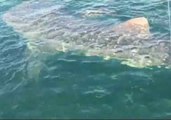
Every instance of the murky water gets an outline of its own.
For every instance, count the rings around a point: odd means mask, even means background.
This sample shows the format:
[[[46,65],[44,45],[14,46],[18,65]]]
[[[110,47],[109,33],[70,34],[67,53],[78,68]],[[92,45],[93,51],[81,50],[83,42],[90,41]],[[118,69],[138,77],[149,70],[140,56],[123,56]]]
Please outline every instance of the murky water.
[[[39,72],[36,66],[38,58],[32,59],[27,48],[27,39],[22,37],[22,35],[14,31],[12,27],[7,26],[5,22],[1,19],[3,14],[12,7],[24,1],[25,0],[0,0],[0,83],[0,118],[169,118],[171,115],[171,99],[170,88],[171,69],[161,68],[156,67],[140,69],[122,65],[118,60],[105,60],[101,57],[80,55],[68,52],[67,53],[49,54],[41,65],[41,70],[38,76],[30,75],[30,70],[35,74]],[[108,25],[112,25],[120,23],[131,18],[145,16],[149,20],[152,32],[157,40],[169,40],[169,32],[167,10],[167,1],[159,0],[95,0],[66,0],[65,9],[69,14],[79,18],[86,11],[93,10],[99,8],[104,8],[107,13],[97,17],[90,17],[89,19],[98,22],[107,23]],[[61,3],[61,0],[56,0],[56,3]],[[33,65],[28,67],[31,61]]]

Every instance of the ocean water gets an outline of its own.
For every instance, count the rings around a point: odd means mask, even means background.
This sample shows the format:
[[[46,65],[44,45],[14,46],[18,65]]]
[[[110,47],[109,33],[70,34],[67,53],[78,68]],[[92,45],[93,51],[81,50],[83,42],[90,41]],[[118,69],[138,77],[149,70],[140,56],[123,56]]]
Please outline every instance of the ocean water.
[[[0,118],[80,118],[171,118],[171,69],[167,69],[163,67],[137,68],[130,67],[126,65],[121,64],[121,62],[114,59],[109,60],[105,60],[101,57],[93,56],[87,56],[68,53],[61,53],[50,55],[47,58],[42,64],[39,76],[31,76],[28,71],[32,71],[33,74],[39,71],[35,68],[29,68],[30,57],[27,48],[27,40],[20,34],[16,32],[2,20],[2,15],[8,11],[11,8],[27,0],[0,0],[0,84]],[[100,16],[101,17],[89,18],[89,19],[106,23],[117,24],[134,17],[145,16],[149,21],[151,27],[150,31],[153,32],[156,39],[169,40],[169,33],[167,9],[167,1],[161,0],[92,0],[66,0],[65,10],[70,14],[78,18],[86,9],[104,7],[109,11],[113,11],[109,14]],[[56,3],[60,3],[62,0],[56,0]],[[37,60],[32,60],[33,63]]]

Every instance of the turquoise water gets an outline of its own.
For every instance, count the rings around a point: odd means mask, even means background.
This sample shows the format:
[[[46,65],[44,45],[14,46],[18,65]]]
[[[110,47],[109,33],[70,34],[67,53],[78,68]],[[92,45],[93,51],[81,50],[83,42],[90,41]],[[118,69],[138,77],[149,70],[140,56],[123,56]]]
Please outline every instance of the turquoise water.
[[[92,56],[88,57],[81,55],[70,53],[59,53],[54,55],[50,55],[44,62],[42,68],[38,77],[30,77],[28,70],[28,64],[30,61],[30,57],[27,50],[26,41],[21,35],[13,30],[13,28],[6,25],[1,16],[12,7],[22,2],[22,0],[0,0],[0,82],[0,118],[171,118],[171,99],[170,88],[171,69],[161,68],[156,67],[140,69],[127,66],[120,63],[120,61],[113,60],[104,60],[100,57]],[[108,0],[68,0],[65,10],[66,11],[73,16],[80,17],[80,13],[87,9],[92,8],[104,7],[113,12],[112,14],[94,18],[88,18],[96,21],[105,22],[112,24],[116,24],[134,17],[144,16],[150,20],[151,32],[153,32],[157,39],[169,39],[169,34],[167,10],[167,1],[159,0]],[[62,1],[56,0],[57,3]],[[35,68],[32,72],[36,72]]]

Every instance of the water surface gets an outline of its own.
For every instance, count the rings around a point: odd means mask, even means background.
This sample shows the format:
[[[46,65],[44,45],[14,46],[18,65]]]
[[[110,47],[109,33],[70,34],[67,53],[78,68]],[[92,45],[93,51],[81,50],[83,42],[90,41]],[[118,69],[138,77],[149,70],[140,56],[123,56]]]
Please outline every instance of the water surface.
[[[26,44],[27,40],[18,33],[14,31],[12,27],[7,26],[3,20],[2,22],[2,15],[9,9],[26,0],[0,0],[0,82],[0,118],[169,118],[171,115],[171,99],[170,88],[171,69],[161,68],[156,67],[140,69],[122,65],[120,62],[113,59],[107,61],[100,57],[93,56],[85,57],[87,56],[70,53],[61,53],[49,55],[43,64],[39,77],[31,77],[28,72],[28,63],[31,61],[36,64],[36,60],[31,59],[28,53]],[[80,17],[82,13],[87,10],[99,8],[104,8],[111,12],[111,14],[105,14],[99,17],[87,18],[95,21],[107,23],[112,25],[120,23],[131,18],[144,16],[150,20],[151,32],[153,32],[157,39],[169,39],[169,34],[167,10],[167,1],[159,0],[139,0],[93,0],[66,0],[65,11],[76,17]],[[61,0],[56,0],[56,3],[61,2]],[[35,68],[32,72],[36,72]]]

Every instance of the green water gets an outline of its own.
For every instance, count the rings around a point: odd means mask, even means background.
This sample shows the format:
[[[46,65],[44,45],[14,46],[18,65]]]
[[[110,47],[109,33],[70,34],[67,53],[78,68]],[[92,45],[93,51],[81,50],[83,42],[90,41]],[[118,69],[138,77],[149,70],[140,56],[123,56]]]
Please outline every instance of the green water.
[[[26,40],[21,35],[17,33],[10,27],[5,24],[1,17],[8,9],[22,2],[22,0],[0,0],[0,79],[0,118],[171,118],[171,96],[170,92],[171,88],[171,69],[161,68],[156,67],[143,69],[133,68],[121,64],[120,61],[112,60],[105,61],[100,57],[90,56],[92,57],[70,53],[62,53],[51,55],[44,61],[38,78],[30,77],[28,71],[27,67],[30,60],[26,45]],[[91,19],[104,22],[108,22],[112,24],[124,21],[134,17],[144,16],[148,18],[151,26],[151,31],[155,33],[156,39],[169,39],[169,34],[167,10],[167,1],[155,0],[151,0],[147,1],[143,0],[138,1],[134,0],[68,0],[68,3],[64,9],[74,16],[79,17],[79,13],[88,8],[104,6],[115,13],[114,15],[109,15]],[[36,72],[35,68],[32,72]],[[55,1],[60,2],[60,0]]]

